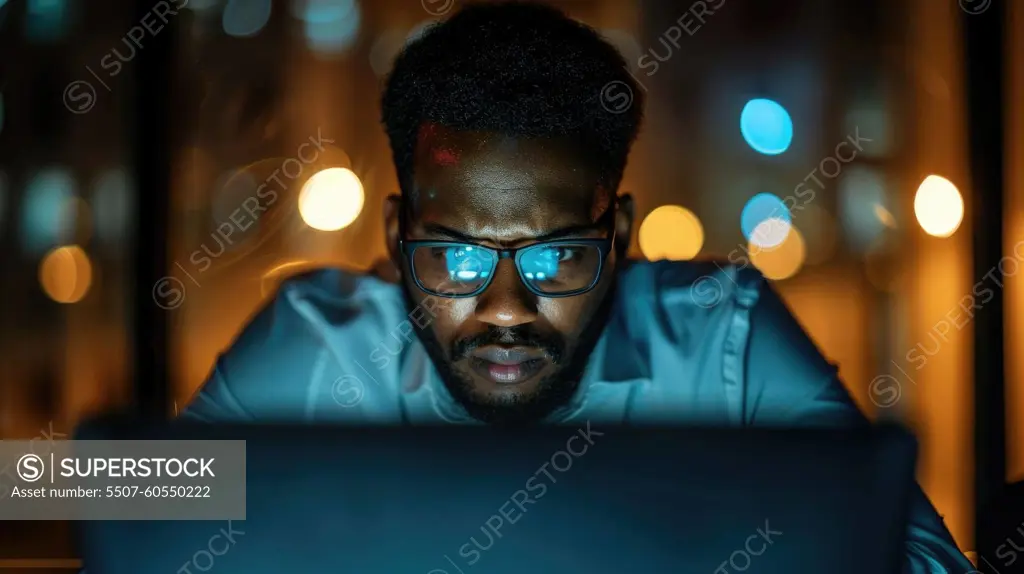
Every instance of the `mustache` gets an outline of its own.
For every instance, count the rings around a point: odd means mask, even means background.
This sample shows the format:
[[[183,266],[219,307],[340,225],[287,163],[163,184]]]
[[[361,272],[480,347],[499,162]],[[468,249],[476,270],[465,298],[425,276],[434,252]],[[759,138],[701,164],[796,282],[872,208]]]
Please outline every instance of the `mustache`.
[[[507,346],[518,346],[539,348],[547,354],[554,363],[559,363],[563,357],[565,345],[564,339],[556,334],[547,334],[539,333],[528,328],[516,327],[498,327],[490,326],[485,332],[452,342],[450,353],[452,362],[469,357],[472,352],[481,347],[492,345]]]

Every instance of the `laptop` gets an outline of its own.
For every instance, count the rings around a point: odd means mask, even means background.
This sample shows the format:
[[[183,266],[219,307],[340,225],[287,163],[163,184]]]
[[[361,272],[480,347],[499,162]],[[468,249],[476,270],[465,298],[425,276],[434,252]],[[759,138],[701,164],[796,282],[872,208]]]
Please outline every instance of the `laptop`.
[[[827,572],[831,574],[900,573],[917,444],[904,429],[888,426],[848,430],[722,429],[561,426],[512,431],[479,427],[401,428],[249,426],[224,426],[177,422],[156,425],[104,419],[81,427],[78,439],[245,439],[247,452],[246,521],[79,522],[80,549],[89,574],[195,573],[240,574],[320,573],[397,574],[538,574],[643,572],[647,574]]]

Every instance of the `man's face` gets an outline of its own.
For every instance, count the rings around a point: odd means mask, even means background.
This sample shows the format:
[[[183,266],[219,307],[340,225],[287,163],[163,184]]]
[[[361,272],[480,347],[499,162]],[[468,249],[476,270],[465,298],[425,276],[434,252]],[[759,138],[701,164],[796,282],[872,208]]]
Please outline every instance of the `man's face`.
[[[538,421],[573,396],[589,355],[606,322],[611,302],[617,256],[613,248],[606,258],[596,286],[586,294],[556,298],[537,296],[525,286],[512,258],[499,259],[488,287],[476,296],[461,298],[440,297],[426,293],[415,284],[407,257],[395,252],[408,305],[428,308],[434,318],[418,333],[450,393],[476,418],[489,423],[508,424]],[[611,237],[613,229],[629,238],[628,209],[614,218],[600,217],[614,207],[614,192],[600,187],[597,172],[581,159],[579,150],[567,142],[533,139],[515,139],[491,133],[460,132],[433,126],[422,135],[416,149],[413,194],[403,200],[408,223],[401,238],[407,241],[458,241],[500,249],[525,247],[547,239],[598,239]],[[447,292],[451,285],[431,285],[421,270],[419,277],[424,287]],[[397,214],[392,213],[388,223],[391,239],[398,238]],[[430,256],[446,258],[444,248]]]

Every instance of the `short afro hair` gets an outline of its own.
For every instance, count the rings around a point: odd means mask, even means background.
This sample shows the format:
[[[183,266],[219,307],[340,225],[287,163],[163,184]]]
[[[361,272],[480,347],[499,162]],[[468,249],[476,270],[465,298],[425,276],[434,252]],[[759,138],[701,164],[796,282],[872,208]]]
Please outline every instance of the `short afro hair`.
[[[570,18],[555,8],[538,3],[515,1],[467,5],[445,21],[431,27],[418,39],[410,43],[396,59],[382,96],[382,118],[390,143],[402,193],[411,191],[414,151],[421,127],[432,123],[458,130],[495,132],[514,137],[557,137],[579,142],[599,172],[602,184],[614,191],[620,182],[631,146],[637,135],[643,116],[643,97],[621,54],[594,29]]]

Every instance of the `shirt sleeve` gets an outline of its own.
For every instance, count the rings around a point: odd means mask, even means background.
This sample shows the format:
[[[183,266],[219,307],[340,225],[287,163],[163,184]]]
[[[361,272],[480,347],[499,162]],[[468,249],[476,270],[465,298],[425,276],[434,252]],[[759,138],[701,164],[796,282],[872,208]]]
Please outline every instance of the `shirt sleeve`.
[[[833,426],[852,426],[868,424],[867,418],[858,409],[838,376],[837,368],[827,361],[780,298],[767,283],[763,283],[757,303],[751,312],[751,326],[748,344],[746,368],[748,383],[744,399],[744,419],[746,424],[785,424]],[[957,546],[939,514],[917,484],[913,490],[907,536],[904,572],[910,574],[972,572],[974,568]]]

